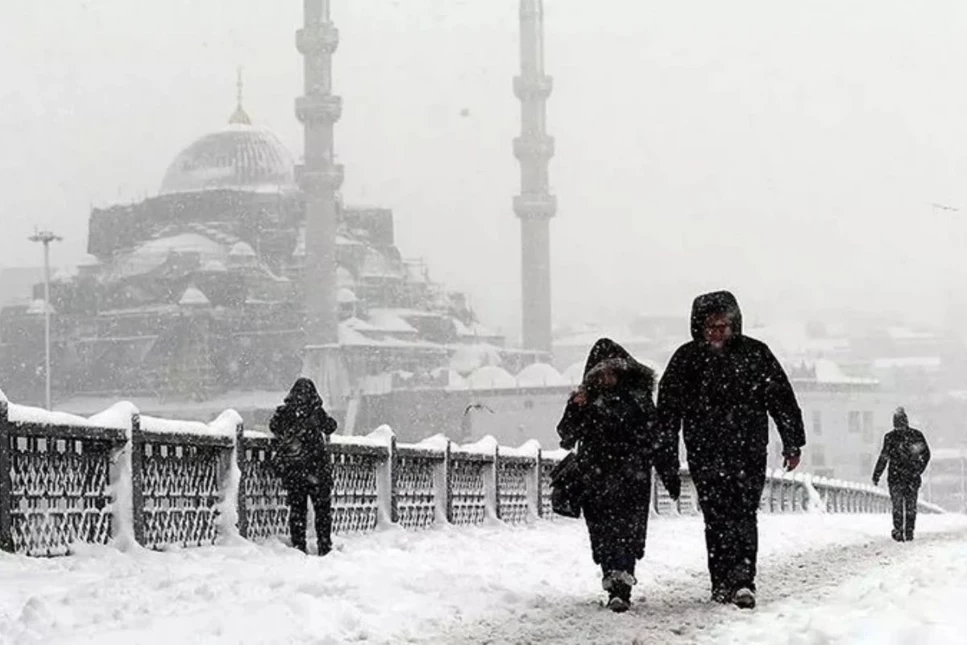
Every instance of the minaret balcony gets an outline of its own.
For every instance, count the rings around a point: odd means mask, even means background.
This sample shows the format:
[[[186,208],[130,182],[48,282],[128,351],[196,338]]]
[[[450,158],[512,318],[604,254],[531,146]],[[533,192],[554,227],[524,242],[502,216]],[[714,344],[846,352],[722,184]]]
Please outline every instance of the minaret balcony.
[[[300,54],[307,56],[323,53],[332,54],[337,49],[340,38],[339,30],[330,22],[307,26],[298,30],[296,34],[296,46]]]
[[[513,206],[515,214],[521,219],[527,220],[534,219],[550,219],[555,215],[557,208],[557,201],[555,196],[547,194],[525,194],[516,196],[513,198]]]
[[[533,76],[515,76],[513,80],[514,93],[517,98],[523,101],[530,100],[546,100],[552,92],[553,88],[553,77],[547,75],[542,74]]]
[[[295,104],[297,117],[303,124],[314,123],[332,124],[340,119],[342,111],[342,102],[341,97],[333,95],[310,95],[297,98]]]
[[[514,155],[519,161],[531,160],[546,161],[552,158],[555,152],[555,141],[553,137],[545,135],[526,135],[513,139],[513,145]]]
[[[299,179],[300,186],[304,192],[311,194],[318,194],[322,192],[327,192],[339,190],[343,183],[344,179],[344,168],[342,164],[331,164],[328,168],[314,169],[304,168]]]

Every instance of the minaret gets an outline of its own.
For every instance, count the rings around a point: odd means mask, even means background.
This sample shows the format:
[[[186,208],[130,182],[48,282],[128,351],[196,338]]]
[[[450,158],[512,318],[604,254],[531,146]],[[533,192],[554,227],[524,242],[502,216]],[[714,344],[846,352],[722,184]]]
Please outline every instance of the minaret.
[[[520,0],[520,75],[514,78],[514,91],[521,104],[521,135],[514,140],[514,153],[521,165],[521,194],[514,198],[514,211],[521,222],[522,312],[523,348],[551,352],[551,302],[549,224],[556,211],[556,200],[549,192],[548,162],[554,153],[554,140],[546,133],[546,102],[552,90],[552,78],[544,73],[543,48],[543,11],[542,0]]]
[[[251,125],[251,120],[243,108],[243,91],[244,87],[243,83],[242,68],[238,66],[237,73],[237,104],[235,110],[229,119],[229,124],[234,125]]]
[[[305,288],[305,311],[304,328],[307,346],[335,345],[338,341],[336,301],[336,239],[337,219],[336,194],[343,182],[343,167],[334,163],[334,145],[333,126],[341,115],[341,98],[332,94],[332,56],[339,42],[339,32],[330,21],[330,0],[304,0],[304,26],[296,34],[297,49],[304,56],[304,96],[297,98],[295,104],[297,116],[304,126],[304,168],[300,181],[305,197],[306,232],[304,280]]]

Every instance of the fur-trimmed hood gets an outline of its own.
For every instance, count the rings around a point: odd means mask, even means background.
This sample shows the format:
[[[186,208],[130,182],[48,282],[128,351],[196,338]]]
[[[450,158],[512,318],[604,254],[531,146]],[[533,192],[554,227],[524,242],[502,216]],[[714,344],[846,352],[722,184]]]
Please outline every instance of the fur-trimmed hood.
[[[603,371],[612,370],[618,378],[618,385],[645,392],[650,398],[654,391],[656,376],[653,370],[639,362],[619,344],[608,338],[601,338],[595,344],[590,351],[585,367],[583,382],[586,388],[593,390],[596,380]]]

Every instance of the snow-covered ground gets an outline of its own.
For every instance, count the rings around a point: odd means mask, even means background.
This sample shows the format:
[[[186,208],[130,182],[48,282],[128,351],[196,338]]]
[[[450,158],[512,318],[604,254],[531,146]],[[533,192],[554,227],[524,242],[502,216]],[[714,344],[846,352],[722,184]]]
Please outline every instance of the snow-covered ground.
[[[401,530],[337,539],[337,549],[327,558],[306,557],[279,544],[225,546],[160,553],[87,547],[72,557],[45,559],[0,555],[0,643],[13,645],[58,644],[248,643],[640,643],[748,642],[767,643],[946,643],[967,620],[962,609],[967,598],[967,517],[921,515],[918,541],[903,545],[888,540],[888,516],[801,515],[761,517],[760,606],[754,613],[708,604],[702,529],[699,518],[653,520],[632,611],[618,616],[602,608],[598,574],[591,563],[583,522],[560,520],[524,527],[443,528],[420,533]],[[857,635],[876,629],[865,640]]]

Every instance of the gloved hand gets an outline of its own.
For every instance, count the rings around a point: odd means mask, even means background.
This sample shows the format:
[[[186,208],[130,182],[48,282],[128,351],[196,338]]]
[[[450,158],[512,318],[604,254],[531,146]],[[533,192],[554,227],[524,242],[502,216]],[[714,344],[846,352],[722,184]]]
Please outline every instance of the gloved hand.
[[[879,479],[877,478],[872,478],[872,481],[874,486],[878,486],[879,484]]]
[[[794,456],[791,455],[784,457],[783,466],[784,470],[788,472],[796,469],[800,463],[801,458],[798,455]]]
[[[783,467],[785,471],[789,472],[797,468],[801,460],[801,449],[797,447],[793,448],[786,448],[783,452]]]

